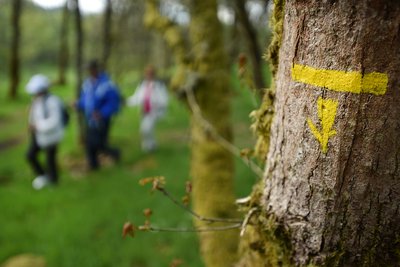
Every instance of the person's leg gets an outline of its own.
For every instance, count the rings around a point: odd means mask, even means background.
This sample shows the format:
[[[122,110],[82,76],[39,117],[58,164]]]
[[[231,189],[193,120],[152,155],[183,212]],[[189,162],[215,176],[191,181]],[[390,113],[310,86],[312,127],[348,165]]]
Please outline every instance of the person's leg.
[[[41,150],[37,143],[35,138],[33,134],[31,136],[31,141],[28,150],[26,154],[27,161],[28,161],[31,167],[35,173],[35,175],[40,176],[45,174],[45,172],[38,159],[38,154],[40,151]]]
[[[91,170],[95,170],[99,168],[98,155],[98,133],[97,129],[87,128],[85,142],[86,156],[89,167]]]
[[[101,138],[101,149],[106,155],[111,156],[117,163],[120,159],[120,153],[119,149],[112,147],[109,144],[109,134],[111,125],[111,121],[109,118],[108,120],[104,120],[101,129],[101,134],[100,132]]]
[[[57,153],[57,145],[53,145],[47,148],[46,147],[47,166],[48,179],[54,184],[57,184],[58,182],[58,172],[56,159]]]
[[[154,130],[157,117],[151,114],[144,114],[142,118],[140,129],[141,134],[142,138],[142,147],[143,151],[148,152],[153,151],[156,147],[156,143],[154,135]]]

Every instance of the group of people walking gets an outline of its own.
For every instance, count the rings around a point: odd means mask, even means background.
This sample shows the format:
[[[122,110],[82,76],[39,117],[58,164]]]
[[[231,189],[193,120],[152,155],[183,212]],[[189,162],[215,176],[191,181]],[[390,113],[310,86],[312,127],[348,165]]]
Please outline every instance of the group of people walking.
[[[27,154],[27,159],[36,176],[32,183],[33,187],[38,190],[49,185],[54,185],[58,183],[57,153],[58,145],[63,138],[67,118],[63,101],[58,97],[50,93],[50,81],[45,75],[35,74],[29,81],[26,86],[27,93],[32,95],[33,99],[30,109],[29,120],[30,142]],[[84,142],[86,158],[89,170],[95,170],[100,167],[99,154],[103,153],[109,156],[116,162],[120,161],[121,154],[119,149],[110,146],[108,140],[112,119],[119,111],[124,102],[118,88],[101,68],[97,61],[93,60],[87,64],[88,78],[83,82],[80,95],[73,107],[83,116]],[[165,112],[168,102],[168,96],[166,87],[162,81],[156,79],[155,67],[147,66],[144,79],[125,103],[129,106],[140,106],[142,111],[140,130],[142,139],[142,150],[146,152],[154,151],[156,147],[154,132],[156,122]],[[41,164],[38,157],[40,152],[44,152],[46,156],[46,165]]]

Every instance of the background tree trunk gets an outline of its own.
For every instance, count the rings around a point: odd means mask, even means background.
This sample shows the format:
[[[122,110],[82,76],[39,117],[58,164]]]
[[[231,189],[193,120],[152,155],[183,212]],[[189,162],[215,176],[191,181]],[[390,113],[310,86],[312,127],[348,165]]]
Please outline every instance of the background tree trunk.
[[[76,64],[75,70],[76,74],[76,93],[75,93],[77,100],[80,95],[83,78],[82,72],[83,70],[83,37],[82,22],[82,18],[79,6],[79,0],[70,0],[71,2],[72,9],[74,13],[75,24],[76,44],[75,50]],[[85,139],[84,132],[84,116],[82,112],[78,112],[77,118],[79,131],[78,139],[80,143],[83,143],[84,137]]]
[[[230,116],[230,100],[228,59],[224,49],[221,25],[217,17],[217,0],[193,0],[191,6],[191,13],[190,36],[194,56],[193,69],[202,78],[195,90],[197,101],[204,116],[215,128],[219,135],[230,141],[232,140],[232,134]],[[226,150],[202,127],[202,123],[197,120],[196,116],[192,116],[192,146],[191,175],[193,179],[193,206],[195,211],[203,216],[221,218],[231,218],[236,215],[234,203],[233,178],[233,156]],[[216,267],[231,266],[237,255],[237,241],[238,235],[237,231],[232,230],[224,232],[214,232],[200,233],[200,244],[203,257],[207,267]],[[197,222],[198,226],[208,226],[204,223]]]
[[[241,29],[244,34],[252,66],[253,78],[258,94],[262,97],[265,86],[265,79],[264,81],[262,62],[263,61],[261,49],[257,39],[257,34],[250,20],[249,15],[246,9],[246,0],[235,0],[235,10],[236,16],[240,22]]]
[[[112,27],[112,4],[111,0],[107,0],[106,3],[106,7],[104,12],[103,31],[103,49],[102,62],[104,69],[107,69],[107,65],[110,55],[112,43],[111,31]]]
[[[75,70],[77,79],[76,82],[76,97],[79,97],[83,78],[82,72],[83,56],[83,40],[82,19],[81,12],[79,6],[79,0],[69,0],[71,1],[71,5],[74,12],[75,26],[76,41],[75,54],[76,67]]]
[[[400,1],[323,1],[311,0],[307,1],[286,1],[283,39],[279,57],[279,66],[276,78],[275,116],[271,131],[271,144],[268,156],[262,204],[264,214],[257,220],[264,232],[259,232],[262,242],[257,251],[268,251],[268,242],[280,243],[279,253],[267,255],[256,266],[278,266],[277,262],[303,266],[311,263],[324,266],[399,266],[400,206],[400,110],[398,89],[400,85]]]
[[[20,60],[19,56],[20,36],[20,21],[22,5],[22,0],[13,0],[12,3],[12,11],[11,18],[12,34],[10,46],[10,57],[9,66],[10,70],[9,74],[10,80],[10,85],[8,93],[10,99],[15,99],[17,96],[17,92],[19,83],[20,75]]]
[[[63,9],[63,10],[60,33],[60,37],[59,62],[58,64],[59,68],[58,79],[58,83],[62,85],[66,83],[66,73],[68,64],[69,54],[68,36],[69,30],[69,14],[70,12],[68,6],[68,2],[67,0]]]

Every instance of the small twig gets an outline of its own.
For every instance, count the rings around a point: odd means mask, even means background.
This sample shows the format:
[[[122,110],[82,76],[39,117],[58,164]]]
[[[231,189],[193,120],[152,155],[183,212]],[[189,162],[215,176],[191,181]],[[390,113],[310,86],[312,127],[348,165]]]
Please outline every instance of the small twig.
[[[158,232],[206,232],[223,231],[230,230],[238,228],[240,228],[242,224],[240,223],[236,223],[238,224],[226,225],[228,226],[214,227],[194,228],[169,228],[155,227],[150,225],[145,227],[147,231]]]
[[[262,169],[258,166],[251,160],[249,158],[245,158],[241,156],[241,150],[228,141],[219,134],[210,122],[207,121],[202,115],[201,109],[196,100],[193,92],[191,88],[186,88],[188,103],[193,113],[202,125],[205,130],[211,134],[218,143],[228,151],[239,158],[261,179],[263,175]]]
[[[253,207],[247,214],[241,226],[240,236],[243,236],[245,233],[247,224],[248,224],[250,219],[257,210],[257,208]]]
[[[170,194],[169,195],[168,191],[163,187],[158,186],[156,189],[163,193],[166,197],[167,197],[175,204],[186,211],[199,220],[211,223],[221,222],[230,223],[238,223],[242,224],[242,220],[238,219],[228,218],[210,218],[204,217],[196,213],[192,210],[178,201]]]

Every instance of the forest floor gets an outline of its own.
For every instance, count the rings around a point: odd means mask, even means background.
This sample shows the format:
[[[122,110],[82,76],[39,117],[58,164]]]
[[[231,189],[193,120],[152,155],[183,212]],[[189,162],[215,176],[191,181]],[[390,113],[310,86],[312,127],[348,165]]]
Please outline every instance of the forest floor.
[[[72,114],[71,122],[59,151],[59,163],[61,171],[60,185],[39,191],[32,190],[31,183],[34,177],[25,160],[25,153],[28,144],[27,121],[27,110],[30,100],[21,89],[21,98],[13,102],[0,95],[0,189],[0,264],[13,257],[20,255],[32,255],[44,258],[48,266],[66,267],[87,266],[152,267],[167,266],[176,259],[182,260],[183,266],[198,267],[203,266],[199,253],[196,234],[190,233],[151,233],[138,232],[134,238],[122,238],[122,226],[127,220],[139,226],[144,223],[143,209],[149,208],[153,209],[152,224],[162,227],[191,227],[193,218],[173,204],[160,194],[150,193],[150,189],[139,185],[139,180],[145,177],[160,176],[166,177],[166,189],[179,199],[185,194],[185,182],[189,180],[190,142],[188,113],[183,105],[172,97],[167,115],[162,119],[157,127],[158,150],[151,154],[145,154],[140,149],[139,123],[140,115],[137,109],[124,108],[115,120],[111,135],[111,144],[122,149],[122,161],[116,165],[107,159],[103,159],[103,169],[88,173],[82,148],[77,141],[76,115]],[[235,86],[232,121],[235,131],[235,143],[241,148],[252,148],[255,139],[249,129],[251,123],[248,114],[254,109],[251,93]],[[238,199],[250,193],[252,186],[258,179],[238,158],[236,164],[235,187]],[[67,103],[71,101],[71,90],[67,87],[54,87],[54,93],[64,98]],[[131,93],[126,90],[125,96]]]

